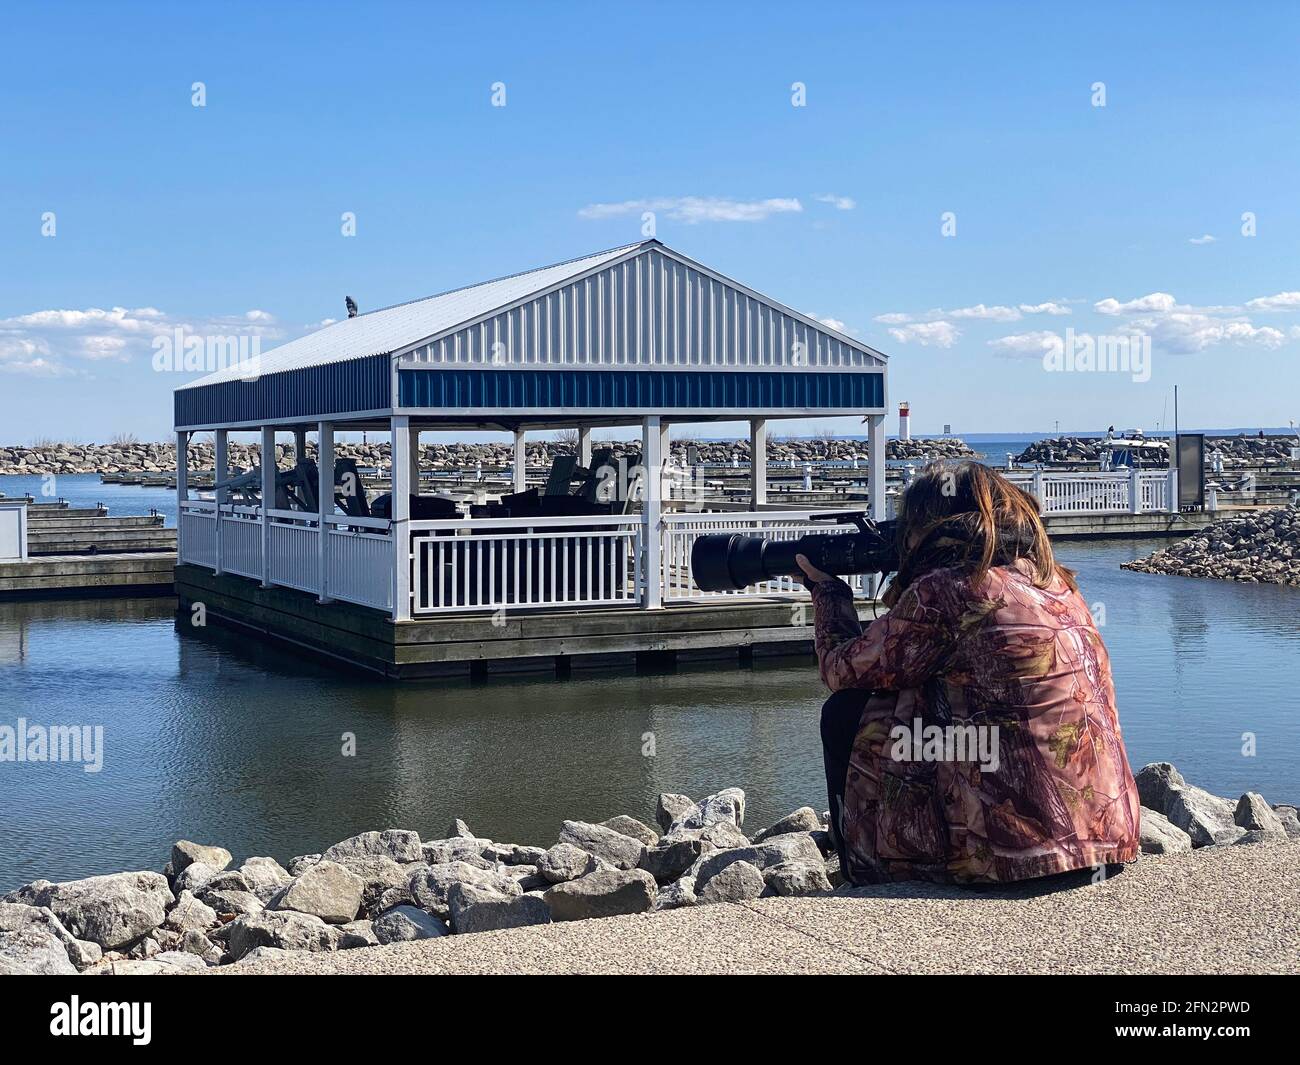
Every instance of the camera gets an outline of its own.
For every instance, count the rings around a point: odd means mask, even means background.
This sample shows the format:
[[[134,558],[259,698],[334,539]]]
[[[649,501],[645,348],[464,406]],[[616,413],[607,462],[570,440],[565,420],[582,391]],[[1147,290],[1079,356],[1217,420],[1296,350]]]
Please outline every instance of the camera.
[[[812,520],[852,525],[856,531],[840,533],[808,533],[796,539],[776,540],[733,533],[705,534],[696,539],[691,551],[691,572],[696,585],[703,591],[737,590],[756,583],[781,577],[802,575],[795,556],[802,554],[817,568],[829,574],[886,573],[897,571],[899,563],[894,521],[872,522],[861,512],[816,515]]]

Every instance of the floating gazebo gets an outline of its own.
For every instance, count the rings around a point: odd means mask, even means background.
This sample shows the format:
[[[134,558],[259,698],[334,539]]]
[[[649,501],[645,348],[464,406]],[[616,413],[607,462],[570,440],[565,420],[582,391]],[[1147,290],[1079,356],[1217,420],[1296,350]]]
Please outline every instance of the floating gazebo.
[[[732,593],[703,593],[691,583],[687,559],[695,536],[724,529],[795,536],[809,528],[813,513],[772,509],[767,500],[766,440],[769,424],[777,420],[864,415],[868,426],[868,512],[884,517],[886,358],[867,345],[712,270],[653,239],[348,318],[176,389],[173,406],[178,458],[178,590],[183,602],[203,602],[215,616],[394,675],[485,669],[483,663],[534,658],[569,662],[600,654],[746,648],[808,639],[784,620],[775,634],[754,635],[766,614],[736,614],[719,629],[718,609],[772,604],[794,589],[785,581]],[[740,508],[681,498],[667,463],[670,425],[747,421],[751,444],[750,501]],[[470,507],[420,492],[421,432],[504,431],[514,435],[512,492]],[[354,466],[335,460],[335,436],[365,431],[391,434],[391,493],[371,500]],[[575,455],[553,468],[546,486],[528,489],[524,434],[540,430],[576,430]],[[217,489],[211,498],[192,498],[186,475],[187,446],[196,433],[214,434]],[[633,426],[640,430],[639,458],[630,475],[592,447],[593,429]],[[261,471],[232,478],[227,459],[230,432],[260,433]],[[296,471],[276,471],[275,444],[281,432],[295,440]],[[309,436],[316,441],[316,462],[304,462]]]

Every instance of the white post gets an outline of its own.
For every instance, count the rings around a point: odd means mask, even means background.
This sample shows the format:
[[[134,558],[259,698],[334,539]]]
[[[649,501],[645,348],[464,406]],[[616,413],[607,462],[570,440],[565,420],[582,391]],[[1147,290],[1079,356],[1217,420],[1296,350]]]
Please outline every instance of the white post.
[[[263,426],[261,432],[261,507],[262,587],[271,588],[270,511],[275,505],[275,487],[277,467],[275,449],[275,429],[270,426]]]
[[[868,415],[868,516],[874,521],[881,521],[886,519],[886,446],[885,415]]]
[[[228,430],[223,428],[214,431],[214,484],[220,484],[229,478],[229,465]],[[224,573],[222,541],[224,523],[222,519],[221,508],[228,495],[228,489],[218,489],[214,494],[216,506],[214,535],[215,547],[215,573],[219,575]]]
[[[1139,469],[1136,465],[1129,472],[1129,494],[1130,512],[1135,515],[1142,513],[1142,504]]]
[[[184,556],[183,545],[181,541],[182,513],[182,508],[180,504],[186,501],[188,497],[188,444],[189,434],[185,432],[176,432],[177,506],[177,527],[178,561],[183,560]]]
[[[334,511],[334,428],[332,423],[323,421],[318,424],[318,553],[318,602],[329,603],[328,584],[328,556],[330,529],[327,519]]]
[[[1031,494],[1034,496],[1038,503],[1040,514],[1047,513],[1044,489],[1044,475],[1042,469],[1035,469],[1032,474]]]
[[[646,609],[656,609],[662,607],[661,519],[663,461],[663,444],[666,434],[666,427],[662,427],[660,417],[652,415],[642,418],[642,460],[644,481],[643,504],[643,538],[645,563],[642,569],[645,593],[640,604]]]
[[[751,502],[756,507],[767,503],[767,419],[754,418],[750,420],[751,494]]]
[[[392,617],[394,621],[406,621],[411,619],[410,586],[410,489],[407,483],[411,469],[410,455],[411,439],[408,416],[393,416],[391,421],[392,483],[391,533],[393,544],[393,596]]]
[[[1167,512],[1176,513],[1180,512],[1179,499],[1179,482],[1178,469],[1175,465],[1168,470],[1167,493],[1168,493]]]
[[[590,469],[592,458],[592,429],[588,427],[579,427],[578,432],[578,464],[586,469]]]
[[[521,428],[515,428],[513,435],[513,492],[518,493],[524,492],[527,486],[526,475],[526,456],[525,431]]]

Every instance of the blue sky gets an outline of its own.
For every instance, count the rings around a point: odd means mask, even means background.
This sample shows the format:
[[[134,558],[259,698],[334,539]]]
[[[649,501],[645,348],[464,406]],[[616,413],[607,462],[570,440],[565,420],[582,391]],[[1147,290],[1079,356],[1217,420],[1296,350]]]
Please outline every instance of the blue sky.
[[[261,333],[264,349],[341,315],[345,293],[369,309],[639,239],[642,209],[654,208],[660,240],[798,309],[833,321],[891,356],[891,399],[911,401],[915,431],[983,432],[1154,426],[1172,420],[1171,388],[1178,383],[1183,427],[1282,425],[1300,417],[1300,15],[1293,4],[880,5],[518,4],[111,5],[66,3],[9,7],[0,96],[0,442],[166,435],[175,376],[151,370],[151,336],[176,327]],[[1067,327],[1080,337],[1149,336],[1150,380],[1129,373],[1047,372],[1042,354],[1061,350]],[[341,236],[341,214],[355,212],[356,237]],[[192,107],[192,83],[205,83],[206,107]],[[505,83],[506,107],[491,106],[494,82]],[[806,85],[806,106],[792,106],[793,83]],[[955,215],[955,236],[940,230],[946,212]],[[54,212],[54,236],[42,235],[44,214]]]

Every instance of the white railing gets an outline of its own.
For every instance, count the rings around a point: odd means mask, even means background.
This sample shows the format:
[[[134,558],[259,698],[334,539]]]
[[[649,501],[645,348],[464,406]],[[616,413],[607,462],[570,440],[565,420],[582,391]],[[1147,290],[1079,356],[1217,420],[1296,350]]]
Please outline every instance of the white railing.
[[[363,519],[334,515],[327,518],[328,533],[326,545],[327,593],[330,597],[386,611],[392,607],[393,541],[386,531],[390,525],[385,519]],[[317,559],[314,550],[311,558]]]
[[[784,577],[736,590],[705,592],[696,586],[691,576],[691,552],[696,540],[704,534],[731,533],[762,536],[774,540],[792,540],[810,532],[850,531],[831,522],[811,520],[813,515],[838,511],[808,511],[737,513],[670,513],[663,517],[662,553],[662,594],[664,603],[722,600],[760,596],[764,597],[806,594],[801,582],[794,577]],[[869,578],[865,575],[853,575],[847,579],[857,593],[864,593]]]
[[[1141,506],[1142,512],[1161,512],[1173,509],[1170,504],[1170,494],[1171,478],[1168,470],[1139,471],[1139,479]]]
[[[1082,472],[1008,471],[1003,476],[1038,498],[1043,515],[1071,515],[1167,512],[1170,508],[1170,488],[1172,478],[1169,470],[1132,470],[1115,472]]]
[[[642,521],[637,516],[585,516],[560,518],[411,521],[412,615],[470,610],[491,612],[504,607],[564,607],[638,604],[642,593]]]
[[[185,501],[181,503],[178,517],[179,561],[211,568],[216,567],[216,538],[215,503]]]
[[[270,514],[268,579],[271,583],[319,595],[319,528],[315,519],[300,512],[271,510]]]
[[[259,509],[254,507],[226,505],[221,506],[221,531],[220,536],[221,566],[223,571],[261,581],[263,574],[262,541],[262,523]]]

